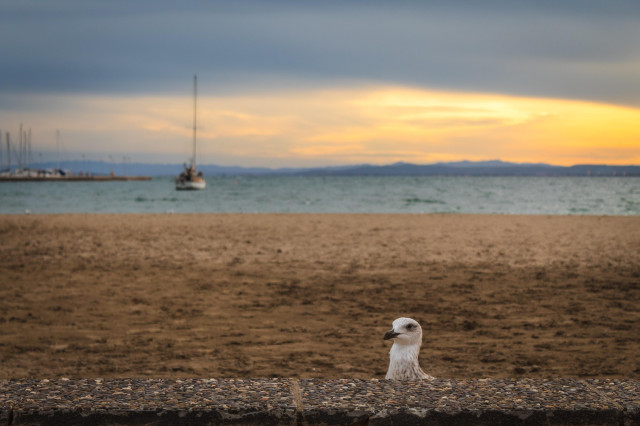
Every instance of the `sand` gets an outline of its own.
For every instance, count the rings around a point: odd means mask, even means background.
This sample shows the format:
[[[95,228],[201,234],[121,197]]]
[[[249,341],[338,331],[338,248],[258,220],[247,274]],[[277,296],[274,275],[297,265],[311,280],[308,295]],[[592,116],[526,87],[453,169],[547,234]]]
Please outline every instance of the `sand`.
[[[593,377],[640,378],[640,217],[453,215],[337,215],[234,214],[168,215],[60,215],[0,216],[0,378],[47,377],[237,377],[383,378],[387,368],[390,343],[381,338],[396,317],[409,316],[421,322],[425,335],[419,362],[427,373],[442,378],[567,377]]]

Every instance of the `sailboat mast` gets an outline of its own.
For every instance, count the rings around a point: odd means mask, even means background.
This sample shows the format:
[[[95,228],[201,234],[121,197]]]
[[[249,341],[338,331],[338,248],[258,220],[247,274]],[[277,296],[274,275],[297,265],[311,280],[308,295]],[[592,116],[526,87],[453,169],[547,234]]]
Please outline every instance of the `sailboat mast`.
[[[197,96],[197,75],[194,75],[194,106],[193,129],[193,156],[192,167],[194,171],[196,167],[196,124],[197,116],[196,118]]]
[[[56,166],[57,168],[56,173],[59,173],[60,169],[59,153],[60,137],[60,133],[58,129],[56,129]]]
[[[6,132],[6,141],[7,153],[8,171],[10,175],[11,173],[11,156],[10,137],[10,133],[8,132]]]

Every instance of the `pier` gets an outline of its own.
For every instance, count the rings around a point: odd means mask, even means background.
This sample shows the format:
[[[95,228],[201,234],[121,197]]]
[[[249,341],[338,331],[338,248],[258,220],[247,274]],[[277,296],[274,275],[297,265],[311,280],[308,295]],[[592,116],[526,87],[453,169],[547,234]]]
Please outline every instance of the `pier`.
[[[152,179],[150,176],[120,176],[116,175],[98,176],[89,176],[73,175],[71,176],[58,176],[54,177],[46,176],[0,176],[0,182],[67,182],[90,181],[100,182],[109,181],[148,181]]]

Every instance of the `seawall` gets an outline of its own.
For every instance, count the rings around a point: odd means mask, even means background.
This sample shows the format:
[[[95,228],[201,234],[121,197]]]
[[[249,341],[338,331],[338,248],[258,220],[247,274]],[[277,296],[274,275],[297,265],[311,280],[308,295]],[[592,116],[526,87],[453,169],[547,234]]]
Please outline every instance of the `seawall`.
[[[431,425],[539,425],[640,425],[640,381],[599,379],[442,380],[415,382],[399,382],[380,380],[256,379],[22,379],[0,381],[0,425],[166,425],[179,424],[200,425],[231,424],[253,425],[272,424],[293,425],[336,424],[385,425],[398,424]]]

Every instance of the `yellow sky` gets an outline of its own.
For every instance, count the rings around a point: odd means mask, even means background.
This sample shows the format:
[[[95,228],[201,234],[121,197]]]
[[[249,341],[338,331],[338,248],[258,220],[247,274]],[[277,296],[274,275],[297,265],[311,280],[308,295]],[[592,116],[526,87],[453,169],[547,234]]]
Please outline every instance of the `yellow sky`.
[[[543,162],[559,165],[571,165],[581,163],[640,164],[640,110],[610,105],[568,100],[529,98],[489,94],[435,91],[404,87],[379,87],[264,93],[257,95],[200,97],[198,110],[199,150],[204,163],[273,167],[364,163],[385,164],[399,161],[426,163],[444,161],[500,159],[517,162]],[[64,128],[67,150],[99,151],[112,150],[119,156],[130,152],[147,152],[152,163],[154,154],[173,154],[178,162],[186,159],[190,150],[192,102],[191,98],[129,97],[69,97],[57,101],[67,106],[54,111],[40,112],[22,119],[31,121],[31,127]]]

